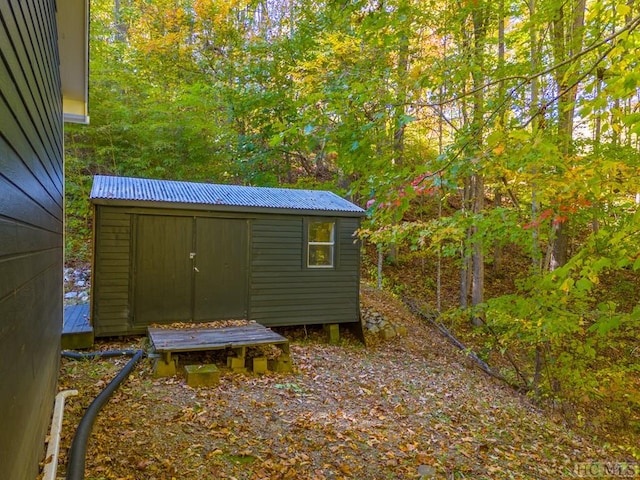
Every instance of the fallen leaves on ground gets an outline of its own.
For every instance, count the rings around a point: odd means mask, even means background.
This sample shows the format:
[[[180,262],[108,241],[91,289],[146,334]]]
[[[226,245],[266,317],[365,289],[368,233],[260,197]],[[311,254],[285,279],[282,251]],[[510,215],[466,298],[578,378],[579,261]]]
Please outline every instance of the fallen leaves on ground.
[[[256,324],[254,322],[243,319],[231,319],[227,320],[221,320],[203,323],[179,322],[168,324],[158,324],[154,323],[149,326],[153,328],[164,329],[178,329],[211,328],[221,328],[245,326],[245,325]]]
[[[88,446],[86,479],[154,480],[251,479],[385,479],[390,478],[555,479],[571,475],[576,462],[611,461],[611,454],[535,409],[528,400],[476,370],[465,358],[391,299],[365,288],[362,301],[407,327],[408,335],[387,341],[370,341],[368,349],[354,341],[344,341],[338,346],[327,345],[319,332],[302,329],[291,347],[296,372],[289,374],[270,373],[260,376],[223,373],[219,386],[196,389],[187,386],[181,376],[154,380],[149,359],[144,361],[114,395],[97,418]],[[78,388],[81,396],[68,399],[62,443],[62,464],[76,426],[86,407],[128,359],[79,361],[62,359],[60,389]],[[98,348],[131,348],[132,343],[103,342]],[[182,355],[179,362],[183,365],[198,358]]]

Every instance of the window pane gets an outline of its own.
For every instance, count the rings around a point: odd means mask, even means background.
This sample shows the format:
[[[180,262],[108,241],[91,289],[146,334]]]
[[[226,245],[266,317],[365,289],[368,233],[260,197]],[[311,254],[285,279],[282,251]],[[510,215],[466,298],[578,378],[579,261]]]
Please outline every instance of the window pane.
[[[309,225],[309,242],[333,242],[333,234],[334,222],[310,222]]]
[[[309,266],[333,266],[333,245],[309,245]]]

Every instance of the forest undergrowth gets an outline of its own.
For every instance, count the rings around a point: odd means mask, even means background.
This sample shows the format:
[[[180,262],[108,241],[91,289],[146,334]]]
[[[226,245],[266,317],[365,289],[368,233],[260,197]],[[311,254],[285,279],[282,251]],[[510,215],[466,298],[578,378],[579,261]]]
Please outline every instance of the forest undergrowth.
[[[583,370],[579,372],[545,371],[545,375],[555,376],[548,381],[555,385],[552,391],[532,391],[524,383],[532,380],[535,368],[535,355],[530,345],[515,340],[505,344],[504,336],[492,331],[489,318],[486,326],[476,327],[469,321],[468,311],[460,309],[460,269],[452,258],[440,258],[440,274],[436,256],[414,251],[407,245],[396,245],[396,262],[384,261],[381,282],[378,281],[378,255],[375,247],[370,245],[364,248],[362,276],[373,284],[379,284],[399,300],[409,300],[418,304],[428,317],[445,327],[473,353],[504,377],[513,388],[559,421],[587,435],[596,437],[603,443],[613,445],[637,459],[640,453],[637,447],[640,443],[638,364],[640,360],[637,338],[640,333],[636,325],[625,328],[608,341],[597,343],[594,362],[578,364]],[[501,249],[499,266],[488,264],[486,270],[485,292],[487,299],[517,293],[519,282],[527,270],[529,259],[514,247]],[[640,280],[638,272],[622,271],[606,277],[594,293],[593,304],[614,300],[621,310],[632,311],[639,301],[637,287]],[[582,377],[585,386],[583,390],[571,391],[563,386],[557,373]],[[594,384],[598,395],[588,392]],[[438,302],[438,276],[440,285],[440,301]],[[625,386],[633,388],[625,391]]]

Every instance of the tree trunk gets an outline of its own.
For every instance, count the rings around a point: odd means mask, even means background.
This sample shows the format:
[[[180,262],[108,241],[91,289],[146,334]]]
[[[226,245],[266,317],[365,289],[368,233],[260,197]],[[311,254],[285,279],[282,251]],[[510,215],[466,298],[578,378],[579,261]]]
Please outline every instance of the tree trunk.
[[[442,242],[440,242],[437,251],[436,297],[437,311],[442,312]],[[442,83],[439,89],[439,104],[440,102],[438,121],[438,154],[442,155],[443,151],[444,135],[444,113],[443,108],[444,86]],[[440,221],[442,217],[442,189],[438,187],[438,220]],[[439,181],[438,185],[442,185],[442,181]]]
[[[481,326],[484,322],[484,316],[478,309],[479,305],[484,302],[484,257],[482,236],[478,234],[477,226],[473,226],[474,239],[473,248],[473,269],[472,292],[472,307],[474,307],[472,314],[472,323],[476,326]],[[472,180],[474,195],[474,214],[480,213],[484,208],[484,181],[482,175],[476,173]]]
[[[488,14],[485,10],[489,4],[477,3],[472,12],[474,48],[473,49],[474,67],[472,71],[472,76],[474,92],[473,99],[473,133],[474,137],[473,146],[474,171],[471,180],[472,211],[476,217],[480,215],[484,208],[484,180],[482,175],[479,154],[483,143],[484,121],[484,54]],[[473,309],[471,321],[477,326],[484,324],[483,314],[478,308],[484,301],[484,249],[482,237],[478,232],[478,227],[474,225],[471,232],[473,237],[472,268],[472,305]]]
[[[558,223],[553,226],[553,244],[549,266],[552,271],[566,264],[568,257],[568,244],[569,240],[564,223]]]
[[[404,148],[405,120],[407,96],[406,78],[409,65],[409,42],[406,30],[402,35],[400,42],[398,53],[397,80],[398,89],[396,93],[396,102],[394,123],[395,129],[393,135],[393,141],[394,161],[395,165],[399,167],[403,165]]]
[[[532,184],[531,201],[531,220],[534,225],[532,229],[532,252],[531,256],[532,264],[537,272],[541,267],[540,253],[538,244],[539,234],[538,227],[536,224],[539,208],[537,198],[537,184],[534,180]],[[537,0],[529,0],[530,29],[529,33],[530,47],[530,59],[531,71],[534,73],[538,71],[540,61],[539,54],[537,22],[533,21],[537,7]],[[532,132],[535,136],[539,126],[544,119],[540,118],[539,106],[539,77],[534,77],[531,82],[530,89],[531,102],[530,107],[530,114],[533,119],[531,123]],[[534,165],[532,173],[535,175],[538,171]]]
[[[114,0],[114,22],[116,34],[116,41],[122,42],[126,41],[127,35],[127,24],[123,21],[121,12],[122,8],[121,4],[121,0]]]
[[[504,0],[500,0],[499,4],[498,21],[498,68],[501,77],[505,62],[505,9]],[[499,274],[502,266],[502,247],[499,243],[493,246],[493,270],[494,274]],[[504,79],[499,81],[498,88],[498,102],[502,103],[505,99],[506,95],[506,88]],[[502,193],[500,187],[496,187],[494,191],[494,197],[493,208],[499,208],[502,203]],[[505,121],[506,109],[502,107],[500,115],[500,128],[504,128]]]
[[[405,120],[407,96],[407,75],[409,64],[409,42],[408,29],[410,25],[409,4],[405,1],[401,1],[399,7],[400,13],[404,12],[405,18],[400,24],[401,29],[398,50],[398,60],[396,70],[396,82],[397,86],[396,97],[396,105],[394,109],[393,144],[393,163],[396,168],[401,168],[404,160]],[[394,243],[390,243],[387,259],[394,266],[397,262],[397,245]]]
[[[493,245],[493,273],[500,276],[502,268],[503,252],[503,247],[499,244]],[[494,196],[493,207],[498,208],[502,206],[502,192],[500,188],[496,187],[494,191]]]
[[[584,31],[584,19],[586,7],[586,0],[570,0],[559,5],[552,23],[554,60],[556,64],[569,60],[582,50]],[[575,108],[575,101],[577,96],[579,72],[575,68],[570,70],[571,65],[567,63],[555,71],[556,86],[558,91],[558,118],[557,135],[560,152],[567,158],[572,150]],[[550,269],[554,269],[565,264],[568,257],[568,249],[569,241],[567,227],[563,222],[554,226],[554,231],[550,265]]]
[[[472,264],[472,257],[468,246],[470,242],[470,237],[472,233],[469,228],[467,231],[467,237],[462,245],[461,253],[460,286],[460,307],[465,310],[468,306],[469,294],[471,284]],[[467,211],[471,210],[471,183],[469,179],[465,179],[463,190],[462,207],[463,211]]]

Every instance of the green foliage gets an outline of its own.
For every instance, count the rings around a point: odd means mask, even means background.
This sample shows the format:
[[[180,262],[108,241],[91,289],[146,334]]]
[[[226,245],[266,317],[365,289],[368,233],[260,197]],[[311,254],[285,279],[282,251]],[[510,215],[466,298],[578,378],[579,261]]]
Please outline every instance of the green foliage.
[[[88,199],[91,187],[91,177],[84,175],[82,162],[78,159],[67,155],[65,159],[65,167],[67,178],[65,184],[65,228],[67,233],[65,237],[65,258],[84,263],[89,262],[91,258],[90,241],[92,234],[92,214]]]
[[[587,238],[577,253],[563,266],[554,271],[532,276],[523,281],[519,292],[488,300],[485,308],[488,325],[498,333],[500,344],[519,351],[543,350],[548,361],[542,385],[536,385],[548,395],[557,396],[584,405],[606,405],[628,423],[640,413],[640,386],[632,372],[637,371],[637,361],[633,353],[640,311],[640,306],[603,299],[607,295],[600,285],[621,270],[640,270],[637,254],[640,249],[640,215],[636,212],[633,216],[610,231],[601,229]]]
[[[638,391],[630,339],[638,335],[639,300],[632,286],[640,267],[636,195],[640,190],[638,139],[640,131],[637,8],[625,0],[588,1],[582,28],[568,28],[569,18],[580,24],[579,2],[537,1],[533,12],[526,2],[482,0],[462,3],[410,0],[336,2],[208,0],[133,0],[125,2],[92,1],[90,126],[66,126],[67,256],[88,261],[92,215],[87,200],[92,174],[108,174],[334,190],[366,206],[368,214],[360,237],[379,246],[406,245],[412,252],[444,257],[462,265],[472,251],[488,257],[494,250],[507,247],[531,258],[530,269],[520,272],[518,289],[478,305],[498,337],[497,350],[524,352],[527,367],[534,364],[535,353],[544,353],[546,372],[537,387],[547,395],[580,402],[583,397],[609,403],[628,417],[639,408],[630,395]],[[567,235],[567,262],[550,273],[549,262],[560,230]],[[482,187],[472,193],[472,179]]]

